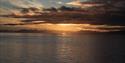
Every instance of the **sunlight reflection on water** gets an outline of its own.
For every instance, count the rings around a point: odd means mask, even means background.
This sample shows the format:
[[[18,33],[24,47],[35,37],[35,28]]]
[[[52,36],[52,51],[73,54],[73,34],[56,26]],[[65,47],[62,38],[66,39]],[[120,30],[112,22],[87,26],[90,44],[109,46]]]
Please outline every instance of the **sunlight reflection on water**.
[[[119,52],[124,49],[122,49],[122,43],[124,43],[124,35],[114,34],[77,34],[72,33],[68,34],[58,34],[40,33],[0,33],[0,63],[111,63],[116,61],[120,61],[119,56],[120,58],[123,52]],[[115,58],[113,57],[116,56]],[[113,58],[114,60],[112,60]]]

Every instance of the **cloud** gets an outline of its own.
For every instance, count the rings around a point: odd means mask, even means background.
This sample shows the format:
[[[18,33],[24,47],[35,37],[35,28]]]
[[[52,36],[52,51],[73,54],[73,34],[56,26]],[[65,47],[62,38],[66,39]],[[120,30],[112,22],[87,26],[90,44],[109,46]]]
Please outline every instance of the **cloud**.
[[[123,30],[125,27],[125,26],[118,26],[104,25],[98,25],[84,24],[59,24],[45,23],[41,24],[43,23],[39,24],[30,24],[18,25],[18,22],[17,25],[13,26],[14,25],[4,25],[3,28],[0,28],[1,31],[4,27],[4,30],[8,30],[7,26],[8,27],[11,29],[9,31],[26,30],[28,30],[32,32],[33,29],[35,32],[40,31],[49,31],[54,33],[65,32],[75,32],[84,31],[99,32],[106,32],[119,31]]]
[[[13,5],[20,7],[26,8],[33,7],[38,7],[39,8],[44,6],[36,0],[9,0],[9,2]]]
[[[0,8],[26,8],[33,7],[42,8],[43,6],[41,3],[40,4],[38,0],[0,0]]]
[[[63,4],[63,2],[59,1],[58,0],[57,4]]]
[[[38,0],[0,0],[0,15],[3,14],[12,13],[13,10],[18,10],[18,12],[20,8],[32,8],[30,7],[36,8],[41,10],[43,7],[44,6],[40,3],[39,2]]]
[[[82,6],[82,3],[81,5],[79,1],[73,1],[65,4],[69,5],[78,6]]]
[[[117,7],[121,7],[125,8],[125,1],[119,1],[121,2],[117,2],[113,5]]]

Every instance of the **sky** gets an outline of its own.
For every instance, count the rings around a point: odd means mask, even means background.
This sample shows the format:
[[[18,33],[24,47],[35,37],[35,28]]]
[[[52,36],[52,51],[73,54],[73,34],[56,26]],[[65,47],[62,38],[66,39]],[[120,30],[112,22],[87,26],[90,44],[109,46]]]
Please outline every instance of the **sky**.
[[[14,6],[12,7],[16,6],[20,6],[18,5],[22,6],[30,4],[37,5],[41,5],[45,7],[58,7],[64,5],[65,5],[65,3],[73,1],[74,0],[0,0],[0,7],[4,6],[6,7],[10,7]],[[85,0],[80,0],[83,1],[87,1]],[[25,5],[22,5],[23,4]]]
[[[64,4],[72,1],[74,0],[0,0],[0,7],[7,7],[11,8],[16,7],[24,7],[33,5],[34,6],[43,6],[48,8],[49,7],[59,7],[63,5],[66,5]],[[125,1],[123,0],[79,0],[83,2],[88,1]]]
[[[0,14],[7,13],[7,14],[11,12],[11,10],[16,10],[14,9],[19,10],[19,8],[27,8],[31,7],[44,8],[42,7],[46,8],[55,7],[59,7],[63,5],[66,5],[64,4],[72,1],[74,0],[0,0]],[[79,0],[82,1],[87,1],[85,0]]]
[[[74,0],[0,0],[0,14],[3,13],[9,13],[10,10],[22,8],[27,8],[31,7],[44,8],[42,7],[46,8],[55,7],[59,7],[65,5],[67,5],[65,4],[71,2]],[[122,4],[120,3],[116,4],[116,6],[120,6],[124,7],[125,5],[122,5],[125,4],[125,1],[123,0],[80,0],[81,2],[92,1],[117,1],[115,2],[120,1],[124,1],[124,3]]]
[[[64,4],[72,1],[74,0],[38,0],[46,7],[58,7],[64,5],[66,5]],[[83,2],[85,1],[89,1],[87,0],[79,0]]]
[[[74,0],[0,0],[0,15],[3,13],[7,13],[7,14],[11,12],[10,10],[21,8],[35,7],[39,7],[37,8],[41,7],[39,8],[43,7],[45,8],[52,7],[59,7],[63,5],[66,5],[64,4],[72,1]],[[110,23],[110,22],[113,23],[124,24],[125,22],[121,19],[117,19],[109,22],[107,20],[106,22]],[[125,4],[125,1],[123,0],[79,0],[83,2],[88,1],[124,1]],[[122,3],[120,3],[116,5],[121,6],[119,5],[124,6],[120,4]]]

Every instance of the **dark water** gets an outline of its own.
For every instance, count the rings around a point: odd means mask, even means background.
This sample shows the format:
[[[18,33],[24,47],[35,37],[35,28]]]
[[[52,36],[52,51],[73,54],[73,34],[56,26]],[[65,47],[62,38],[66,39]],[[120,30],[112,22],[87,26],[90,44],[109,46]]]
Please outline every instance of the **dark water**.
[[[119,34],[88,34],[90,33],[84,34],[50,34],[44,33],[46,34],[38,33],[0,33],[0,63],[124,63],[124,47],[125,47],[123,43],[125,42],[125,35]]]

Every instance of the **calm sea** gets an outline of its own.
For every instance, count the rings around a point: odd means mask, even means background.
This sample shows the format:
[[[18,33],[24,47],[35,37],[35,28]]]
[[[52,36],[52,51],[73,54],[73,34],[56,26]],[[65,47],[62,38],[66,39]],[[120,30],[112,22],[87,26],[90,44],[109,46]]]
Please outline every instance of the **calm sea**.
[[[124,63],[124,47],[125,47],[123,43],[125,42],[125,35],[123,34],[111,34],[101,33],[97,34],[91,33],[93,34],[85,33],[80,34],[74,33],[65,33],[59,34],[41,33],[0,33],[0,63]]]

